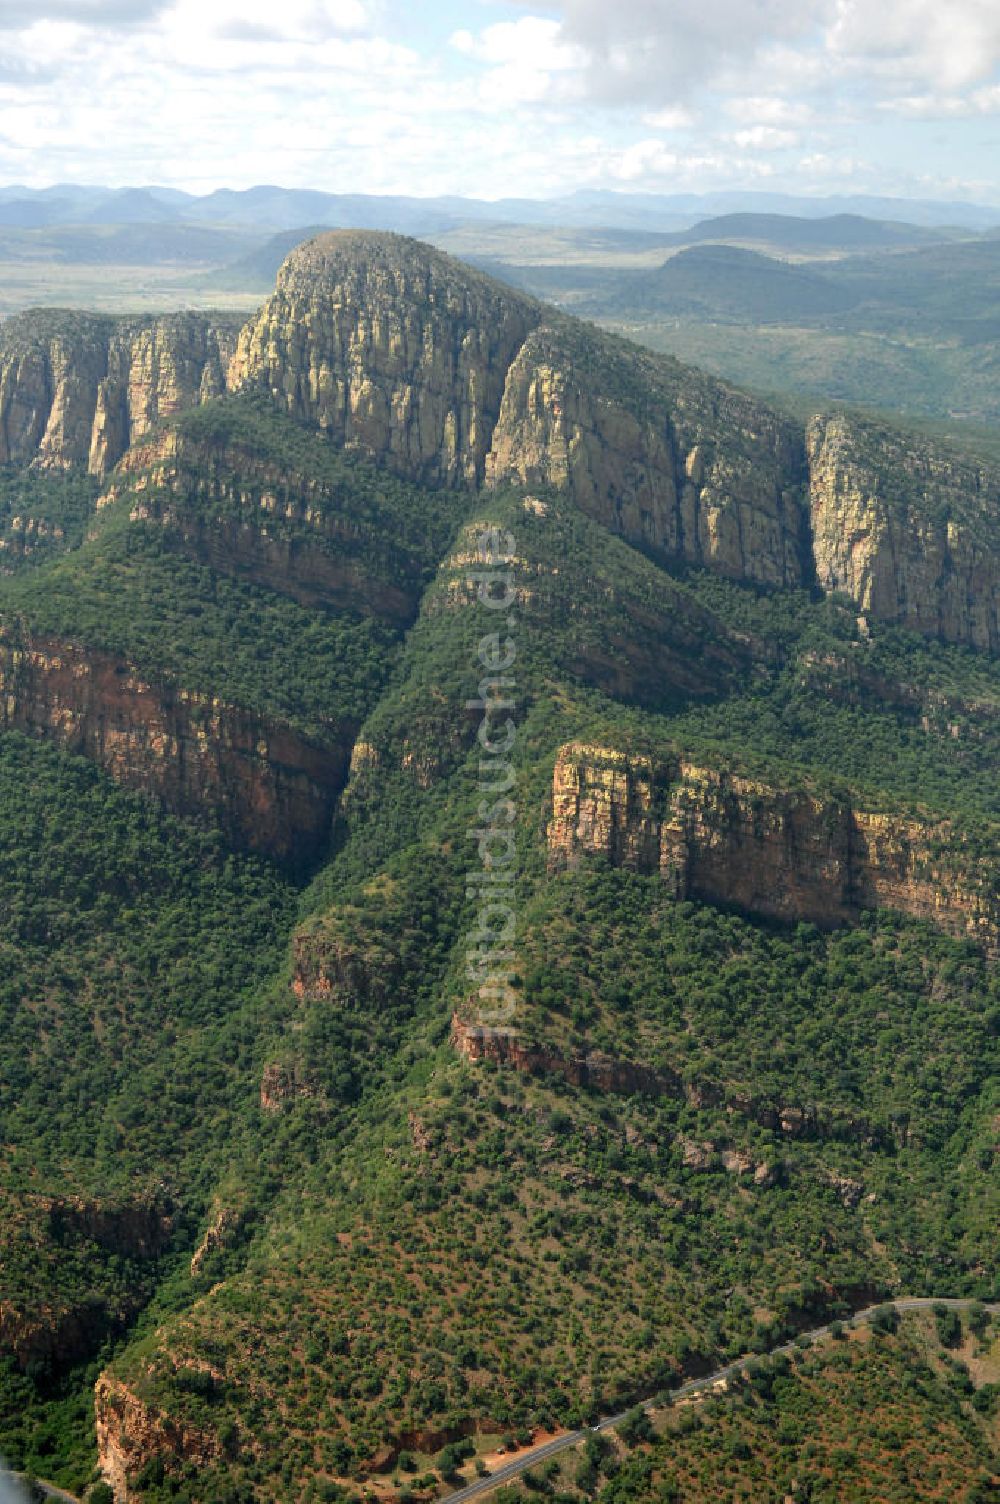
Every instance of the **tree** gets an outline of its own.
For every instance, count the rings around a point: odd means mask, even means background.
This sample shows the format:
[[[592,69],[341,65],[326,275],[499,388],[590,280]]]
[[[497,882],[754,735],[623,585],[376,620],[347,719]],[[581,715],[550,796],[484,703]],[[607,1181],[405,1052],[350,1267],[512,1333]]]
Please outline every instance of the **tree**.
[[[619,1435],[626,1445],[634,1446],[641,1442],[653,1441],[655,1435],[649,1415],[641,1406],[636,1406],[627,1414],[617,1428]]]

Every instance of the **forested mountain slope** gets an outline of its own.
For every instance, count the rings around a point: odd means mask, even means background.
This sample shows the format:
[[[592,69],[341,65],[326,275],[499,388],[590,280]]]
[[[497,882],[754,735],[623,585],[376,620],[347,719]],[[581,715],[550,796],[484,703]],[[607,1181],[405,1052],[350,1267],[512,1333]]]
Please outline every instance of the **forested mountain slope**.
[[[0,1188],[7,1204],[0,1276],[0,1449],[19,1463],[83,1488],[96,1459],[117,1500],[311,1500],[358,1492],[433,1497],[428,1458],[447,1443],[576,1422],[881,1293],[987,1296],[995,1291],[1000,803],[998,796],[998,475],[925,440],[829,414],[803,427],[739,391],[581,324],[409,240],[355,232],[320,236],[288,257],[274,295],[224,350],[209,319],[180,350],[174,336],[121,325],[78,333],[47,315],[0,332],[3,558],[0,600],[2,898],[9,913],[0,1040]],[[95,461],[94,423],[115,389],[125,448]],[[502,1018],[478,992],[484,975],[503,1002]],[[134,371],[122,396],[110,368]]]

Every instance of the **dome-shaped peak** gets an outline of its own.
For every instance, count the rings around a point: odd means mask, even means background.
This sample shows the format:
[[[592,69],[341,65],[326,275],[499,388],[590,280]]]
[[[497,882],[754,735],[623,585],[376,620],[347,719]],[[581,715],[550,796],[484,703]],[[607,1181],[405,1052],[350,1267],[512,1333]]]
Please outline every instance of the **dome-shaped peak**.
[[[374,290],[399,302],[433,295],[446,296],[450,303],[460,302],[491,319],[513,310],[537,323],[541,311],[537,302],[461,261],[417,239],[389,232],[347,229],[323,232],[302,243],[288,255],[278,272],[276,293],[323,296],[335,289],[352,299]]]
[[[391,232],[356,229],[336,229],[317,234],[294,248],[286,258],[279,272],[279,284],[282,276],[289,274],[320,274],[353,265],[421,265],[425,267],[432,264],[457,265],[451,258],[414,238]]]
[[[276,291],[243,332],[229,378],[233,387],[264,390],[299,419],[317,424],[336,441],[364,451],[425,484],[476,484],[481,481],[508,370],[527,335],[543,318],[542,305],[423,243],[397,234],[350,230],[320,233],[293,250],[279,270]]]

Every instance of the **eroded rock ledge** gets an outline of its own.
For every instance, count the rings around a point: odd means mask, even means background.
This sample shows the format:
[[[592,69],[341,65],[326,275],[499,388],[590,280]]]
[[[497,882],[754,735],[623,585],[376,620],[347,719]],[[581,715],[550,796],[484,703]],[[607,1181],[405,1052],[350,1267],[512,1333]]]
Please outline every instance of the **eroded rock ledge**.
[[[126,660],[66,640],[29,636],[15,627],[0,627],[0,728],[41,736],[93,761],[118,782],[158,797],[173,812],[198,817],[210,811],[234,844],[284,861],[309,859],[326,842],[337,796],[346,778],[355,727],[343,727],[341,739],[318,746],[291,728],[246,709],[166,683],[152,681]]]
[[[96,503],[99,510],[127,498],[132,523],[155,523],[180,550],[218,573],[250,580],[309,607],[368,613],[396,625],[410,625],[420,608],[419,565],[385,537],[334,507],[335,490],[309,474],[291,470],[255,454],[249,446],[215,441],[196,441],[171,427],[129,449]],[[415,580],[409,587],[383,578],[364,558],[364,543],[376,545],[398,577]]]
[[[748,913],[788,921],[808,921],[827,928],[855,921],[864,910],[886,908],[932,922],[954,936],[975,939],[994,952],[1000,943],[1000,903],[994,865],[972,850],[950,821],[925,822],[909,817],[859,810],[843,799],[773,785],[669,757],[659,761],[605,747],[569,744],[558,753],[553,780],[553,814],[547,830],[550,868],[575,867],[592,855],[643,873],[660,873],[675,896],[734,906]]]
[[[491,1061],[529,1075],[559,1075],[576,1086],[603,1092],[645,1095],[685,1100],[696,1108],[720,1108],[733,1115],[751,1120],[768,1129],[793,1139],[840,1140],[861,1143],[869,1147],[884,1147],[894,1140],[890,1127],[813,1103],[794,1104],[758,1098],[735,1087],[712,1081],[691,1081],[669,1068],[655,1068],[635,1062],[618,1059],[600,1052],[569,1056],[554,1048],[526,1043],[515,1030],[490,1028],[469,1023],[456,1014],[452,1017],[451,1042],[454,1049],[468,1061]]]
[[[99,1466],[103,1477],[112,1490],[117,1504],[123,1504],[140,1497],[129,1482],[148,1460],[159,1455],[168,1456],[174,1462],[206,1466],[220,1458],[222,1448],[215,1433],[162,1413],[110,1374],[104,1372],[95,1385],[95,1411]],[[211,1381],[222,1378],[207,1365],[191,1373],[204,1373]]]

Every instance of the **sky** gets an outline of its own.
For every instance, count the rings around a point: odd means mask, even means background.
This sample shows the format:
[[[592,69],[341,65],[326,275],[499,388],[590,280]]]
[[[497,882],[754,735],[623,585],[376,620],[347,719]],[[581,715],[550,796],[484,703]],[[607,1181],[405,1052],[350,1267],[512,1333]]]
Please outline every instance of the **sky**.
[[[812,194],[868,193],[1000,203],[1000,4],[995,0],[560,0],[182,0],[0,0],[0,184],[104,183],[113,186],[155,183],[197,192],[267,183],[345,192],[547,197],[587,188],[674,194],[740,188]]]

